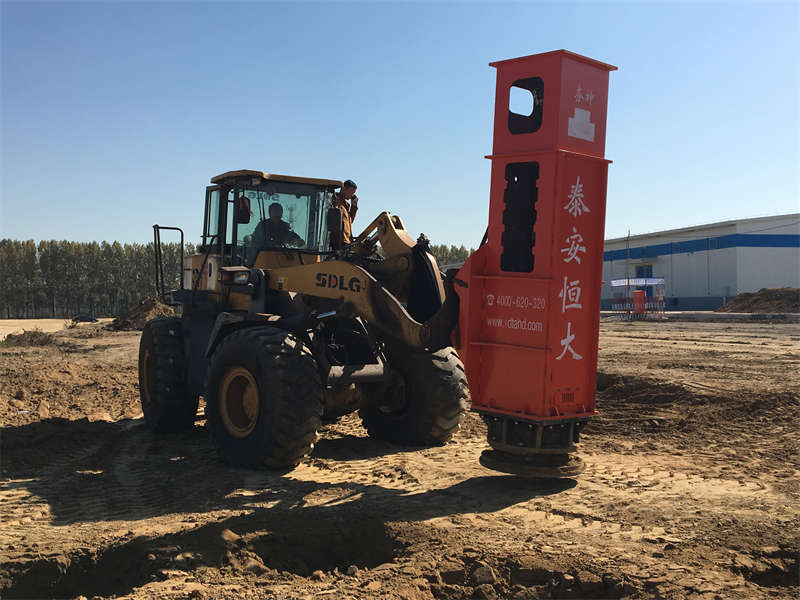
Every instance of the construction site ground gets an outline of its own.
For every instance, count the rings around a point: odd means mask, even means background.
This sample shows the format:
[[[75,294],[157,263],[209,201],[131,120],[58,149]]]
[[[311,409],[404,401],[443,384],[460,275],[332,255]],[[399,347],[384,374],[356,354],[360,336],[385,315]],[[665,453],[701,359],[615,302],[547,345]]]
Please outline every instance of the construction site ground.
[[[59,332],[48,346],[0,346],[0,423],[2,427],[2,476],[0,494],[0,597],[9,598],[393,598],[412,600],[438,598],[797,598],[800,593],[800,422],[800,325],[789,323],[602,322],[597,404],[600,413],[579,444],[587,470],[573,481],[528,481],[481,468],[477,459],[486,445],[484,424],[472,413],[452,443],[436,448],[401,448],[367,438],[355,414],[325,427],[312,457],[287,473],[245,470],[220,463],[201,420],[190,433],[156,438],[143,427],[137,387],[138,332],[109,332],[93,324]]]

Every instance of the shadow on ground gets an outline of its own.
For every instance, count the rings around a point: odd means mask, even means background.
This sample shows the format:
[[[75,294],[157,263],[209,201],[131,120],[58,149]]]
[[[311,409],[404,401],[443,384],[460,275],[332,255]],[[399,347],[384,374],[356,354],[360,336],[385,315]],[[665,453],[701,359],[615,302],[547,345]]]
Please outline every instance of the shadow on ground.
[[[185,444],[205,435],[188,434],[181,440],[155,443],[139,427],[124,434],[117,430],[116,454],[104,452],[100,464],[95,452],[77,465],[89,470],[106,465],[113,472],[95,484],[75,479],[69,494],[53,492],[58,486],[39,478],[24,485],[48,500],[56,513],[77,519],[76,506],[97,506],[122,518],[142,517],[170,512],[195,512],[228,506],[248,512],[181,532],[154,537],[137,537],[99,550],[87,548],[68,556],[58,555],[3,567],[9,585],[3,597],[62,597],[124,594],[162,576],[164,569],[232,568],[248,570],[255,559],[257,569],[284,571],[306,577],[316,570],[344,569],[351,565],[368,569],[402,554],[415,535],[430,535],[430,528],[414,522],[461,513],[493,512],[537,497],[561,492],[576,485],[574,480],[532,482],[508,476],[475,477],[449,487],[410,494],[373,484],[343,483],[333,484],[299,480],[288,474],[263,473],[211,466],[212,461],[190,455],[199,448],[185,448]],[[124,453],[139,447],[139,455],[152,468],[133,471]],[[135,507],[125,508],[134,496],[141,498]],[[329,492],[336,501],[318,503]],[[179,441],[185,454],[173,457]],[[87,520],[99,518],[94,513],[80,515]],[[95,425],[113,430],[113,423]],[[131,479],[118,478],[127,469]],[[104,502],[98,505],[96,495],[103,494]]]
[[[323,436],[317,443],[312,454],[314,458],[342,461],[368,459],[391,454],[419,451],[421,447],[403,447],[394,445],[365,436],[356,436],[351,434],[326,436],[323,428]]]
[[[294,479],[290,472],[258,471],[238,468],[220,462],[202,426],[186,433],[169,436],[155,436],[145,429],[141,420],[101,421],[51,419],[2,430],[2,476],[8,480],[1,485],[6,488],[23,488],[47,503],[55,525],[106,520],[137,520],[173,513],[201,513],[221,509],[237,509],[254,503],[277,502],[279,508],[295,507],[309,493],[323,489],[326,485]],[[492,511],[541,494],[543,490],[516,478],[491,476],[467,481],[450,488],[426,492],[426,498],[375,485],[337,484],[371,500],[388,500],[389,518],[422,519],[449,514],[454,505],[458,511]],[[314,457],[335,460],[371,458],[409,449],[350,435],[338,438],[323,438],[315,450]],[[409,514],[400,515],[403,506],[411,508]],[[483,493],[485,484],[492,488],[492,494]]]

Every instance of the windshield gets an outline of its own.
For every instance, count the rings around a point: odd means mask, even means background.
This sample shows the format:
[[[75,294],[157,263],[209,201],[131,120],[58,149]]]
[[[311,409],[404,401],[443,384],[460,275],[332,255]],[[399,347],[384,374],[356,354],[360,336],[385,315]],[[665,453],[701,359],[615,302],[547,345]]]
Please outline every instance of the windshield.
[[[246,265],[252,265],[260,250],[275,249],[296,249],[314,252],[328,251],[328,237],[325,221],[327,208],[330,204],[332,194],[312,185],[302,184],[278,183],[257,187],[239,187],[239,194],[249,198],[251,215],[249,223],[237,225],[236,244]]]

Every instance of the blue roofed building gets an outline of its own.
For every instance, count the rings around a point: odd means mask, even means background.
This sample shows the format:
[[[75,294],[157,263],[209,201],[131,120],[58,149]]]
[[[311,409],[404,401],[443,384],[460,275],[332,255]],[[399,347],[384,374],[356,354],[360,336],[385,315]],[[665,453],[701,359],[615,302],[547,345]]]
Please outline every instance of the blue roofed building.
[[[667,310],[712,310],[718,308],[738,293],[755,291],[767,287],[800,287],[800,213],[736,220],[605,240],[603,272],[602,309],[610,309],[613,297],[624,297],[629,290],[611,287],[610,282],[615,279],[650,277],[663,278]]]

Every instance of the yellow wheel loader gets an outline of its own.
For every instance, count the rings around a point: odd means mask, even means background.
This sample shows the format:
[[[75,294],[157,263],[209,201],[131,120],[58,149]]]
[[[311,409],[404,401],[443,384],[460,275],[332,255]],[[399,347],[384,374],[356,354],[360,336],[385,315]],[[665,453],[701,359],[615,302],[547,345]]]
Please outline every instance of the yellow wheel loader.
[[[179,307],[180,317],[159,318],[148,323],[142,334],[139,361],[140,391],[145,421],[154,432],[176,431],[193,427],[200,397],[205,398],[207,427],[221,456],[234,464],[256,467],[291,467],[312,451],[322,419],[334,419],[357,410],[370,436],[399,444],[422,445],[442,444],[453,436],[468,409],[469,397],[464,366],[449,341],[457,316],[457,297],[429,251],[424,235],[414,241],[399,218],[383,211],[352,243],[342,244],[342,213],[331,204],[340,181],[277,175],[241,169],[214,177],[206,191],[204,230],[199,254],[185,257],[181,290],[165,291],[160,250],[160,231],[166,228],[155,225],[157,289],[166,301]]]

